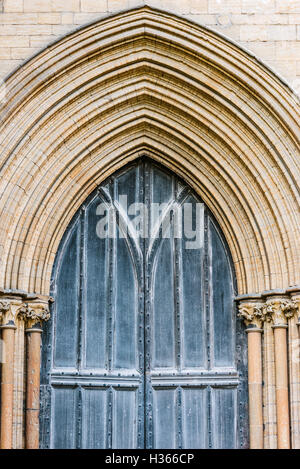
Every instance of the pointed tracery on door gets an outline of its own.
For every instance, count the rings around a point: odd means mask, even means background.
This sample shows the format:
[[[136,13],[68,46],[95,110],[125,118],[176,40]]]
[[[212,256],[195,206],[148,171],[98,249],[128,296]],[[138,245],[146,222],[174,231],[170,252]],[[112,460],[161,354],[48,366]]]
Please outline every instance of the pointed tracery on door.
[[[53,277],[53,294],[56,298],[52,323],[48,328],[45,342],[42,381],[42,447],[68,447],[147,448],[236,447],[247,446],[245,355],[236,356],[244,340],[233,306],[234,286],[229,254],[211,214],[193,191],[177,177],[150,159],[142,158],[110,177],[86,202],[72,223],[59,251]],[[220,421],[226,430],[220,434]],[[185,230],[186,212],[189,226]],[[67,426],[69,431],[61,431]],[[197,242],[192,245],[194,236]]]

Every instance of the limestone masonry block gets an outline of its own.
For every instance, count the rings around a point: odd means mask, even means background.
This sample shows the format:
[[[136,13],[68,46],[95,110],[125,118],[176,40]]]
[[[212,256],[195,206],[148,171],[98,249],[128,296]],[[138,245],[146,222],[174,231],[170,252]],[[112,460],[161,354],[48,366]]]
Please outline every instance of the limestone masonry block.
[[[80,25],[92,22],[106,15],[146,3],[151,6],[178,14],[198,23],[209,26],[250,49],[262,60],[271,60],[274,71],[278,70],[282,76],[291,82],[295,79],[295,67],[300,68],[295,64],[299,59],[298,49],[295,44],[300,38],[300,0],[145,0],[88,0],[0,0],[0,78],[13,71],[15,67],[15,57],[23,57],[18,60],[25,60],[57,38],[70,32]],[[284,53],[284,46],[274,54],[272,44],[277,41],[288,44],[289,52]],[[7,37],[11,37],[11,43],[7,44]],[[264,47],[269,43],[271,47]],[[20,36],[21,40],[14,38]],[[14,48],[20,49],[12,52]]]
[[[300,4],[299,0],[287,0],[283,1],[281,0],[277,0],[276,3],[276,11],[279,13],[300,13]]]
[[[23,12],[23,0],[4,0],[3,4],[4,8],[4,12]]]
[[[97,13],[102,12],[106,12],[108,7],[107,2],[107,0],[81,0],[81,11],[84,12],[95,12]]]

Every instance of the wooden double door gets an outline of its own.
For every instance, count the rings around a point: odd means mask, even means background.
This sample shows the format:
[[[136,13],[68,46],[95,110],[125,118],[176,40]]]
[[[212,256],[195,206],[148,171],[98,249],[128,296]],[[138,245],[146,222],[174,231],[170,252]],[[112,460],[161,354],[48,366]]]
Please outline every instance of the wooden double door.
[[[150,159],[140,158],[110,177],[89,197],[73,219],[65,235],[56,258],[52,281],[52,294],[55,300],[52,309],[52,318],[44,331],[41,392],[41,448],[232,448],[247,447],[246,337],[236,316],[234,301],[234,277],[229,253],[222,235],[210,212],[191,188],[179,178]]]

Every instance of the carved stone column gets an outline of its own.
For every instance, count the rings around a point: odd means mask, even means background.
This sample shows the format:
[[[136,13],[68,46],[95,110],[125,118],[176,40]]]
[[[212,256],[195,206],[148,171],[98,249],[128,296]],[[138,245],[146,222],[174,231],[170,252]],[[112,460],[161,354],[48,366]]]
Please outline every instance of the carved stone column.
[[[14,348],[15,330],[16,328],[14,320],[15,314],[15,309],[20,305],[18,300],[7,301],[6,299],[1,299],[0,304],[0,313],[2,320],[2,341],[3,347],[2,362],[1,385],[1,449],[12,449],[13,417],[14,368]]]
[[[295,305],[287,296],[272,296],[267,297],[264,312],[266,320],[272,322],[272,326],[274,331],[275,370],[276,396],[277,428],[277,444],[279,449],[290,449],[290,429],[289,406],[288,373],[287,335],[287,322],[295,313]]]
[[[249,399],[249,411],[250,433],[250,449],[263,449],[263,412],[262,389],[262,343],[261,336],[262,332],[263,310],[263,303],[256,301],[258,300],[249,300],[240,301],[239,308],[239,316],[243,318],[247,327],[246,331],[248,335],[248,377]]]
[[[18,311],[18,315],[24,319],[26,326],[26,353],[27,365],[26,388],[26,418],[25,445],[26,449],[39,449],[39,429],[40,391],[40,379],[41,343],[42,323],[50,318],[50,315],[47,303],[38,302],[23,305]]]

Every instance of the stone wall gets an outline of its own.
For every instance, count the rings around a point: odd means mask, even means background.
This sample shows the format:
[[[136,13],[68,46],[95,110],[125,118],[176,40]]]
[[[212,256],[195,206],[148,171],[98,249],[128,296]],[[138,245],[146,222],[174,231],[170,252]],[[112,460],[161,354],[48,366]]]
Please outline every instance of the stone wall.
[[[0,78],[3,78],[26,60],[53,41],[83,24],[90,22],[112,13],[146,3],[146,4],[176,13],[199,23],[204,24],[220,32],[248,49],[270,66],[290,83],[296,90],[300,88],[300,0],[140,0],[0,0]]]
[[[300,314],[299,189],[300,172],[298,144],[299,116],[295,95],[255,59],[217,35],[168,14],[158,14],[156,10],[141,8],[96,24],[60,41],[55,47],[50,47],[7,80],[0,120],[0,209],[0,313],[3,317],[6,366],[2,386],[2,447],[24,448],[24,392],[28,414],[36,407],[31,402],[37,388],[37,359],[38,344],[29,343],[25,336],[34,332],[27,324],[35,307],[40,316],[48,299],[53,262],[61,239],[73,216],[89,194],[105,179],[133,159],[146,154],[185,178],[212,210],[224,233],[234,262],[242,317],[258,326],[249,339],[249,387],[252,387],[250,416],[260,415],[257,432],[253,429],[252,447],[280,448],[289,446],[289,416],[291,425],[291,447],[300,448],[300,414],[298,318]],[[40,36],[47,43],[66,29],[74,30],[74,24],[62,25],[63,20],[80,18],[85,22],[102,14],[80,11],[88,2],[64,1],[64,7],[77,7],[77,11],[50,12],[61,24],[47,24],[51,3],[45,0],[38,4],[47,11],[1,13],[0,18],[43,18],[46,24],[0,25],[0,31],[6,32],[10,54],[23,48],[27,58],[28,47],[10,47],[14,41],[27,40],[31,55],[43,45],[30,48],[30,41]],[[26,447],[37,446],[38,434],[37,415],[35,411],[35,420],[26,418]],[[193,17],[204,15],[224,22],[227,14],[198,12]],[[24,59],[8,59],[8,72]],[[232,12],[231,19],[238,15],[254,19],[260,13],[245,15]],[[253,41],[248,44],[269,46],[267,41]],[[282,323],[271,323],[279,315]],[[270,32],[275,25],[262,26]],[[297,61],[291,58],[287,63],[294,65]],[[280,40],[277,45],[293,43]],[[61,2],[53,0],[52,5],[58,6]],[[10,8],[18,8],[15,0]],[[123,41],[126,34],[132,41]],[[25,349],[29,360],[25,364]],[[285,375],[275,372],[284,369]],[[285,335],[288,325],[288,343]]]

